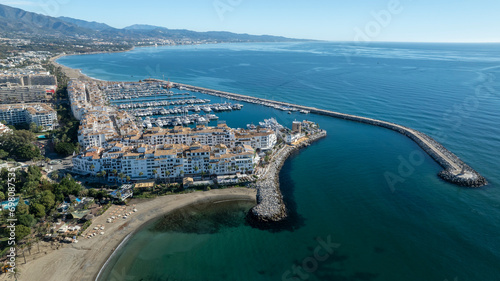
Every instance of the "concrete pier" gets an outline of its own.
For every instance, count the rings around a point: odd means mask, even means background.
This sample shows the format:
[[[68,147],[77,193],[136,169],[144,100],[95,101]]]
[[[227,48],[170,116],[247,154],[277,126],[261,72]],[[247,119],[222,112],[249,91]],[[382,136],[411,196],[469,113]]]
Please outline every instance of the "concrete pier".
[[[259,104],[276,105],[296,108],[300,110],[306,110],[311,113],[333,117],[372,125],[387,128],[402,134],[410,138],[416,143],[441,166],[445,169],[438,174],[443,180],[462,186],[469,187],[480,187],[487,184],[486,179],[465,163],[458,157],[429,136],[416,130],[393,123],[374,119],[310,107],[265,99],[246,96],[238,94],[204,88],[178,83],[173,83],[174,87],[178,88],[182,87],[188,90],[225,98]]]

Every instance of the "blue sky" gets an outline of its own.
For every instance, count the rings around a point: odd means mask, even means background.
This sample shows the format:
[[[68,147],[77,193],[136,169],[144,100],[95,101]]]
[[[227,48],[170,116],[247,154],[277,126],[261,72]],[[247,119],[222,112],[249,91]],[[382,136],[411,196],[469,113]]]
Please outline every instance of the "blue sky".
[[[155,0],[148,1],[108,0],[0,0],[0,3],[51,16],[66,16],[81,19],[106,23],[114,27],[120,28],[133,24],[150,24],[176,29],[188,29],[198,31],[228,31],[242,33],[280,35],[289,37],[338,41],[386,41],[409,42],[500,42],[500,0],[459,1],[443,0],[355,0],[351,1],[339,0],[290,0],[286,1],[270,0],[191,0],[187,1]]]

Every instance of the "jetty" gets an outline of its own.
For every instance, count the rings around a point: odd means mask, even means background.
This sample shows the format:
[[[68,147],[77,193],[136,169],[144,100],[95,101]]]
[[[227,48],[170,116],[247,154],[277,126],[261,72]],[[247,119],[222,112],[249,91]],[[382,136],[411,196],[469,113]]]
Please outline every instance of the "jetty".
[[[389,129],[395,131],[408,137],[418,145],[442,167],[445,169],[437,175],[445,181],[461,186],[468,187],[481,187],[488,183],[485,178],[438,142],[426,134],[410,128],[390,122],[364,117],[342,113],[300,105],[237,94],[184,84],[178,83],[172,83],[174,87],[184,90],[187,90],[229,99],[241,101],[268,106],[275,107],[293,108],[305,112],[337,118],[372,125]]]
[[[313,142],[321,138],[326,137],[327,131],[321,130],[317,133],[310,136],[304,141],[292,146],[290,145],[285,145],[271,155],[269,163],[266,168],[262,173],[258,181],[254,185],[257,191],[257,205],[251,209],[248,216],[251,222],[260,225],[282,221],[287,217],[287,212],[279,185],[279,173],[287,158],[294,152],[304,147],[308,146]]]

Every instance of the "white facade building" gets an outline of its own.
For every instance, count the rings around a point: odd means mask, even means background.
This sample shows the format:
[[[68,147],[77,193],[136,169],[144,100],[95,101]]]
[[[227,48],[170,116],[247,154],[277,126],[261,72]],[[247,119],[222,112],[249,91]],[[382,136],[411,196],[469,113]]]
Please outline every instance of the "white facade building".
[[[10,104],[0,105],[0,120],[12,125],[23,123],[34,123],[38,126],[42,127],[44,131],[54,130],[57,126],[57,112],[48,105],[40,103],[33,103],[31,104]]]

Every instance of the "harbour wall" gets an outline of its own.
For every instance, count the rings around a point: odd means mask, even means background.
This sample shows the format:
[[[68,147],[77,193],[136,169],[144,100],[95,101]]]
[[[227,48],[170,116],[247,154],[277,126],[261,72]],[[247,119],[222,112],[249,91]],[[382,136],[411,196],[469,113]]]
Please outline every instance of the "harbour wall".
[[[458,157],[429,136],[416,130],[393,123],[370,118],[347,114],[326,110],[283,102],[253,97],[246,96],[238,94],[215,90],[178,83],[173,83],[174,87],[183,88],[194,91],[225,98],[259,104],[276,105],[296,108],[300,110],[306,110],[311,113],[372,125],[389,129],[395,131],[408,137],[418,145],[444,169],[437,175],[447,182],[466,187],[480,187],[487,184],[487,180]]]
[[[257,190],[257,205],[250,210],[248,215],[249,221],[255,225],[262,226],[269,223],[275,224],[274,223],[282,221],[287,217],[287,212],[279,185],[279,173],[287,158],[294,152],[309,145],[313,142],[321,138],[326,137],[326,131],[323,131],[311,136],[305,141],[295,146],[284,145],[271,159],[266,172],[254,185]]]

